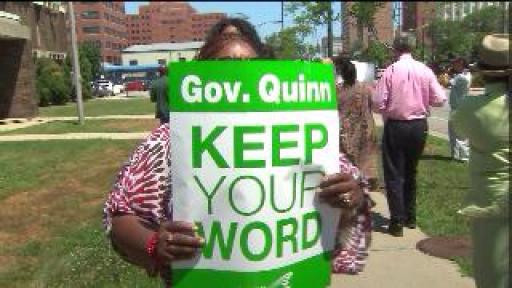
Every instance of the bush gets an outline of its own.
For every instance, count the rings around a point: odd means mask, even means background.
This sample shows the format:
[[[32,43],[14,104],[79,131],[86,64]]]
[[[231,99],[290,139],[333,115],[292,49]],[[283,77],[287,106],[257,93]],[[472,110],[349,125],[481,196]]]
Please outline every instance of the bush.
[[[62,105],[68,102],[70,98],[71,86],[69,82],[65,76],[63,67],[62,67],[53,60],[48,58],[40,58],[36,60],[36,91],[39,101],[39,106]]]

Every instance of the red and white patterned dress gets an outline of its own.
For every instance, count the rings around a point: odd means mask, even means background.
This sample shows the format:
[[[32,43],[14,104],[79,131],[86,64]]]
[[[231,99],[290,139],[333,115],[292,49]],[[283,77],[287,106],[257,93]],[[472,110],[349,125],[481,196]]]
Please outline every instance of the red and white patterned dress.
[[[173,218],[171,208],[172,194],[170,182],[170,165],[171,159],[169,137],[169,124],[163,124],[154,130],[136,149],[127,162],[123,166],[107,199],[104,208],[104,215],[103,222],[109,236],[110,234],[112,217],[118,215],[136,215],[156,224]],[[368,237],[366,237],[371,230],[370,205],[366,200],[357,218],[356,225],[350,227],[348,240],[344,243],[340,243],[339,248],[334,251],[332,262],[333,273],[343,273],[356,274],[364,269],[365,259],[368,254]],[[356,177],[360,177],[359,170],[349,162],[344,155],[340,153],[340,172],[349,173]],[[365,187],[365,194],[369,193]]]

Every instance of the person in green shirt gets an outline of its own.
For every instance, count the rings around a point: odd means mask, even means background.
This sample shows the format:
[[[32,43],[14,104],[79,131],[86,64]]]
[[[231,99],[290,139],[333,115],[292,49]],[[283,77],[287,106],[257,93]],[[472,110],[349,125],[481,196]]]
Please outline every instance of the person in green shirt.
[[[477,97],[466,97],[451,116],[455,132],[462,137],[468,137],[471,151],[469,162],[469,167],[471,186],[466,198],[465,207],[458,212],[470,220],[473,246],[473,258],[475,282],[478,288],[503,288],[510,287],[509,278],[509,258],[510,182],[510,154],[509,121],[512,74],[512,67],[510,61],[509,34],[494,34],[484,37],[480,50],[480,61],[477,68],[484,78],[485,84],[485,94]]]
[[[159,68],[160,79],[154,80],[151,87],[150,96],[151,102],[156,102],[155,107],[155,118],[160,119],[160,124],[169,123],[169,112],[167,94],[167,68],[163,66]]]

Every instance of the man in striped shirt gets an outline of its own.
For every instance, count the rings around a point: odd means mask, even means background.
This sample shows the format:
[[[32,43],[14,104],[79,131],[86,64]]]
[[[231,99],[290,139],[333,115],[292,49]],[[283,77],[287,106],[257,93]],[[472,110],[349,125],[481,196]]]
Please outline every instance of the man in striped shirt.
[[[378,82],[376,92],[373,98],[375,112],[382,114],[384,122],[384,131],[382,141],[382,146],[384,173],[384,177],[388,201],[388,205],[391,217],[388,231],[391,235],[399,237],[403,236],[403,225],[411,229],[416,227],[416,175],[417,165],[424,148],[428,131],[427,118],[430,113],[430,106],[441,107],[446,101],[445,91],[430,68],[413,58],[411,54],[413,46],[408,36],[400,36],[395,39],[393,47],[398,60],[387,68]]]

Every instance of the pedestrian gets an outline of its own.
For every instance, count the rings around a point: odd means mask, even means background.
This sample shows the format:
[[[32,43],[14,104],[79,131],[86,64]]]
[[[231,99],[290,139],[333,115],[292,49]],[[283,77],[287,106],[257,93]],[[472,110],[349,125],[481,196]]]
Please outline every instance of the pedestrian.
[[[355,65],[347,58],[336,57],[334,61],[336,72],[342,78],[342,82],[336,85],[338,104],[338,109],[340,120],[340,152],[344,153],[365,175],[368,179],[371,192],[378,188],[378,177],[377,166],[378,148],[375,122],[373,117],[372,100],[372,96],[373,92],[371,87],[365,83],[356,80],[357,71]]]
[[[145,268],[149,275],[159,275],[164,279],[167,287],[171,286],[170,264],[175,260],[190,258],[197,254],[202,245],[202,239],[194,236],[194,231],[191,223],[173,221],[171,209],[172,193],[170,186],[170,150],[169,123],[165,123],[158,128],[142,143],[138,146],[128,162],[122,168],[105,204],[104,211],[104,224],[113,247],[123,258],[137,266]],[[199,52],[198,59],[239,58],[261,58],[267,56],[267,51],[255,31],[254,27],[241,19],[249,29],[244,32],[234,28],[239,33],[226,33],[215,25],[213,30],[218,31],[217,36],[211,36]],[[340,167],[342,173],[331,175],[320,184],[319,196],[334,207],[338,207],[342,211],[364,208],[363,199],[367,189],[364,178],[356,178],[358,171],[341,153],[340,158]],[[356,245],[364,245],[365,241],[357,241],[348,245],[352,250],[343,250],[341,254],[334,254],[333,265],[335,271],[360,271],[364,256],[361,251],[367,251]],[[360,225],[351,230],[350,237],[356,237],[369,226],[369,220]]]
[[[430,112],[430,106],[442,106],[446,100],[445,91],[430,68],[414,59],[411,54],[413,45],[408,37],[399,35],[394,42],[394,52],[398,60],[387,68],[377,84],[376,92],[373,99],[375,112],[383,114],[384,128],[382,140],[382,154],[386,192],[391,219],[388,231],[391,235],[399,237],[403,236],[403,225],[412,229],[416,227],[416,175],[418,162],[424,148],[428,131],[427,118]]]
[[[478,288],[510,288],[509,268],[510,222],[510,132],[509,120],[512,88],[512,66],[510,60],[510,34],[492,34],[485,37],[481,43],[479,54],[480,59],[476,68],[483,77],[485,84],[485,95],[464,98],[458,105],[457,109],[451,116],[456,134],[468,138],[471,151],[469,158],[469,169],[471,187],[466,197],[465,207],[458,212],[470,220],[473,250],[473,265],[475,282]]]
[[[155,103],[155,118],[160,119],[160,124],[169,123],[168,93],[168,87],[167,68],[164,66],[159,66],[159,78],[153,81],[150,92],[150,100]]]
[[[454,73],[453,77],[449,82],[450,86],[449,105],[452,113],[456,111],[458,104],[469,94],[470,80],[470,76],[466,69],[466,63],[465,59],[460,57],[452,60],[452,69]],[[458,161],[464,162],[468,161],[469,155],[469,148],[467,140],[457,136],[453,129],[453,125],[450,119],[448,125],[451,158]]]

